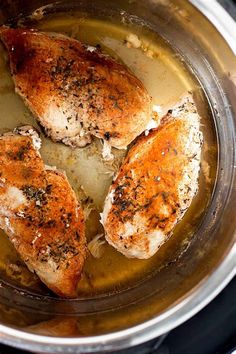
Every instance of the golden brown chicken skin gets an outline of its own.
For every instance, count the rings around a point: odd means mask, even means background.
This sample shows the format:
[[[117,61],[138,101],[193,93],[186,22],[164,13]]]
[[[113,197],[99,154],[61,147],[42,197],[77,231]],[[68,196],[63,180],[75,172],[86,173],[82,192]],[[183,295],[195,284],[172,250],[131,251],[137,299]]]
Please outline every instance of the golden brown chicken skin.
[[[182,104],[168,113],[160,127],[140,136],[130,149],[120,170],[110,189],[106,199],[101,221],[105,227],[107,241],[119,251],[128,257],[145,258],[150,258],[169,237],[174,226],[182,217],[189,206],[198,188],[198,177],[200,166],[200,159],[202,139],[202,134],[199,130],[200,124],[198,115],[194,103],[187,97]]]
[[[59,296],[71,298],[76,297],[76,289],[86,255],[86,246],[83,213],[74,193],[65,175],[57,170],[47,170],[37,150],[31,137],[11,134],[0,137],[0,226],[6,233],[21,257],[31,271],[35,272],[46,286]]]
[[[76,40],[60,35],[40,32],[28,29],[11,29],[3,26],[0,30],[0,36],[7,49],[9,54],[11,71],[15,82],[16,92],[20,94],[26,103],[45,130],[47,135],[55,141],[59,141],[72,146],[84,146],[91,141],[91,135],[105,140],[111,146],[118,148],[126,148],[129,143],[144,130],[150,120],[150,97],[143,85],[128,69],[107,55],[103,55],[100,51],[85,45]]]

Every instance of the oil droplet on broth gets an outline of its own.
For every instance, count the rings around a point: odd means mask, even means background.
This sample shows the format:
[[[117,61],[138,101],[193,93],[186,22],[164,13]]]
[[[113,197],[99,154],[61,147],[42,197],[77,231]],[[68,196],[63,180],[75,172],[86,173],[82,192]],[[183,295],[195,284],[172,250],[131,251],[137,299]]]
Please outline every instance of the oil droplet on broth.
[[[53,15],[38,22],[35,26],[41,30],[63,33],[73,37],[91,45],[100,45],[103,50],[129,67],[144,84],[153,99],[153,104],[159,105],[165,111],[178,101],[180,97],[188,91],[194,92],[202,118],[202,128],[204,135],[204,142],[202,157],[207,168],[207,176],[201,170],[199,191],[183,220],[178,224],[171,239],[161,247],[157,254],[148,260],[127,259],[108,244],[104,244],[101,258],[95,258],[90,255],[86,261],[81,280],[78,285],[78,295],[88,297],[108,292],[117,291],[134,286],[145,279],[154,272],[158,271],[171,260],[176,258],[187,246],[209,202],[214,182],[216,166],[216,143],[210,111],[198,82],[192,75],[178,56],[162,39],[152,34],[140,35],[139,29],[132,29],[132,33],[137,30],[137,34],[148,50],[152,52],[152,57],[148,56],[142,49],[128,48],[125,43],[125,39],[130,32],[129,28],[122,25],[115,25],[107,22],[64,15]],[[104,232],[98,218],[113,175],[118,168],[126,152],[114,150],[115,158],[115,165],[110,165],[101,160],[101,142],[95,139],[93,143],[85,148],[73,150],[61,144],[56,144],[42,135],[42,145],[41,154],[46,164],[65,170],[70,181],[76,193],[83,201],[89,197],[91,211],[88,218],[86,228],[87,237],[89,242],[95,235]],[[12,129],[17,125],[30,124],[37,127],[37,124],[21,100],[14,92],[14,86],[11,79],[5,53],[1,46],[0,51],[0,101],[1,119],[0,126],[1,132]],[[6,252],[11,253],[11,262],[17,264],[22,273],[21,277],[15,278],[15,283],[33,290],[43,291],[41,286],[35,280],[35,276],[29,272],[25,266],[20,263],[16,253],[5,236],[1,234],[4,242],[0,252],[0,274],[6,274]],[[13,281],[10,276],[9,282]]]

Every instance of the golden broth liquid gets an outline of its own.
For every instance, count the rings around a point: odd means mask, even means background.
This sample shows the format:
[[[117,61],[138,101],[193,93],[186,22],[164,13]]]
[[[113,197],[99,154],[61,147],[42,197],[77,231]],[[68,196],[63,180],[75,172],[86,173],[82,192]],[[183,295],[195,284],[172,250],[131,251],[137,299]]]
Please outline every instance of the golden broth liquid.
[[[159,36],[149,33],[141,34],[140,30],[123,25],[117,25],[92,19],[66,15],[52,15],[35,22],[33,26],[41,30],[63,33],[91,45],[100,45],[102,50],[126,65],[144,84],[153,99],[153,104],[160,106],[164,112],[179,100],[181,96],[191,91],[194,96],[201,118],[201,126],[204,136],[204,143],[202,153],[202,165],[199,182],[199,191],[181,222],[175,228],[172,236],[153,257],[147,260],[128,259],[106,243],[99,248],[100,258],[96,258],[91,255],[87,258],[81,279],[78,285],[78,296],[86,298],[120,291],[135,286],[180,256],[187,248],[198,226],[210,200],[214,184],[217,152],[215,134],[211,113],[202,89],[182,60]],[[82,201],[87,214],[86,231],[88,243],[95,235],[105,233],[99,221],[99,213],[102,212],[103,204],[114,174],[118,169],[126,151],[120,151],[113,149],[115,160],[113,164],[104,162],[101,155],[102,145],[98,139],[94,139],[92,144],[84,148],[71,149],[60,143],[54,143],[48,138],[41,134],[42,142],[41,155],[46,164],[54,166],[65,171],[76,193]],[[0,46],[0,133],[8,131],[19,125],[30,124],[40,129],[35,120],[18,95],[14,93],[14,85],[10,75],[6,51]],[[1,231],[0,266],[0,274],[4,280],[20,288],[26,288],[31,291],[45,294],[49,293],[36,276],[29,271],[19,257],[5,234]],[[142,48],[129,48],[125,40],[131,32],[137,34],[142,43]]]

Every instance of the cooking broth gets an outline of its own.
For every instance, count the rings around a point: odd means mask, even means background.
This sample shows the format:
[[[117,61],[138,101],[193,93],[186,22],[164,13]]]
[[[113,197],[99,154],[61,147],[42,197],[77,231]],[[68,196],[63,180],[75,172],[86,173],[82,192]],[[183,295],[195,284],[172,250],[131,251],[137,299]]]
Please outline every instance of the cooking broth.
[[[215,131],[210,109],[202,89],[197,80],[186,66],[181,57],[160,37],[155,34],[122,24],[118,25],[94,19],[83,18],[79,15],[55,14],[33,22],[33,27],[46,31],[63,33],[90,45],[100,45],[103,52],[107,53],[126,65],[144,84],[153,99],[153,104],[160,106],[163,113],[179,100],[181,96],[189,92],[193,93],[201,118],[201,126],[204,136],[204,143],[202,151],[202,165],[199,182],[199,191],[181,222],[175,228],[172,236],[153,257],[147,260],[128,259],[106,243],[102,244],[97,251],[96,258],[90,254],[87,258],[82,276],[78,286],[78,297],[91,297],[119,291],[135,286],[180,256],[186,249],[200,223],[211,197],[215,179],[217,154]],[[83,203],[87,217],[86,226],[86,232],[88,243],[97,235],[103,234],[103,229],[99,221],[99,215],[102,211],[104,201],[113,177],[121,163],[127,151],[112,149],[115,158],[113,163],[103,162],[102,157],[102,143],[96,138],[88,147],[72,149],[60,143],[54,143],[41,133],[42,142],[41,155],[47,165],[55,166],[65,171],[72,186]],[[1,114],[0,127],[1,133],[11,130],[19,125],[30,124],[40,129],[33,117],[20,98],[14,91],[14,85],[10,75],[7,55],[2,45],[0,51],[0,110]],[[39,293],[48,294],[48,290],[42,285],[37,276],[30,272],[20,259],[4,232],[1,232],[0,267],[1,278],[15,286]],[[131,32],[137,35],[142,44],[140,48],[130,47],[126,40]]]

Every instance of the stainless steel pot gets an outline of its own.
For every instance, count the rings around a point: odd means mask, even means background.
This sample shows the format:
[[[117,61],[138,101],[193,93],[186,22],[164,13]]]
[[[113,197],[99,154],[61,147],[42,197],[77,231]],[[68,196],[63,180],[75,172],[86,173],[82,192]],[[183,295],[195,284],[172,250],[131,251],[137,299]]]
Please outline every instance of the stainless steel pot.
[[[213,114],[216,128],[219,148],[217,178],[211,202],[189,248],[183,255],[156,274],[152,275],[144,282],[129,290],[106,297],[98,297],[93,299],[72,301],[58,300],[49,297],[33,296],[3,283],[0,288],[0,312],[1,316],[0,341],[16,347],[47,353],[75,353],[100,352],[133,346],[161,335],[177,326],[195,314],[213,299],[227,284],[236,273],[236,246],[235,242],[236,232],[235,136],[236,116],[236,24],[216,1],[193,0],[189,2],[182,0],[118,0],[114,2],[102,0],[77,0],[79,1],[56,2],[51,6],[45,8],[45,12],[64,11],[81,11],[86,14],[114,21],[124,20],[133,25],[147,27],[162,36],[179,52],[203,86]],[[0,19],[3,24],[11,17],[16,17],[21,13],[27,15],[37,8],[53,1],[42,0],[30,1],[26,0],[8,1],[2,0],[0,7]],[[53,336],[46,335],[47,331],[37,328],[22,328],[20,319],[37,318],[39,322],[43,320],[50,320],[53,316],[61,324],[60,331],[54,331]],[[75,320],[86,322],[89,330],[93,335],[88,336],[76,335],[70,338],[65,330],[65,323],[72,327]],[[55,322],[48,322],[49,327],[55,327]]]

